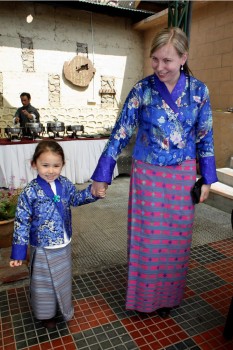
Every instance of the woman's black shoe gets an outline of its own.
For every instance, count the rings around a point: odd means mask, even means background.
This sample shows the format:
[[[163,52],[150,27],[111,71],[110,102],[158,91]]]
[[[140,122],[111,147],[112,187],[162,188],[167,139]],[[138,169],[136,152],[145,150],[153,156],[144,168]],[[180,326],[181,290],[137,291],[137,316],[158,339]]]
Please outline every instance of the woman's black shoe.
[[[157,314],[162,318],[165,318],[169,316],[170,314],[171,308],[165,307],[161,308],[160,308],[156,310]]]
[[[42,326],[48,329],[52,329],[56,328],[56,320],[53,318],[50,319],[42,320]]]

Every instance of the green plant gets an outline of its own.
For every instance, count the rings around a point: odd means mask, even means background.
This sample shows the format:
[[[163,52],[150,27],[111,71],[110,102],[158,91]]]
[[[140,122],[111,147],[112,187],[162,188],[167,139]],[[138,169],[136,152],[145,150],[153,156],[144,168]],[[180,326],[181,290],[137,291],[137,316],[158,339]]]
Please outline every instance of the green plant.
[[[19,195],[22,190],[23,185],[26,181],[23,179],[21,179],[21,183],[19,188],[14,188],[13,183],[13,178],[12,178],[10,183],[9,188],[1,188],[0,191],[0,221],[2,221],[14,218]]]

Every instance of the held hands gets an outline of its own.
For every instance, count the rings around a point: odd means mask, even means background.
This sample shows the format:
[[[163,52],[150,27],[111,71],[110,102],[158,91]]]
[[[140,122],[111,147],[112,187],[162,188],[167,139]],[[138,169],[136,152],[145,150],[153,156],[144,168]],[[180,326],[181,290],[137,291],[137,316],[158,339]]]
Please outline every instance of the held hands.
[[[96,197],[104,198],[106,195],[106,191],[108,187],[108,184],[105,182],[101,182],[93,181],[91,189],[92,196],[93,194]]]
[[[201,192],[200,203],[202,203],[208,198],[210,190],[211,185],[203,184],[201,188]]]
[[[11,267],[15,267],[23,265],[22,264],[22,260],[11,260],[9,264],[10,266]]]

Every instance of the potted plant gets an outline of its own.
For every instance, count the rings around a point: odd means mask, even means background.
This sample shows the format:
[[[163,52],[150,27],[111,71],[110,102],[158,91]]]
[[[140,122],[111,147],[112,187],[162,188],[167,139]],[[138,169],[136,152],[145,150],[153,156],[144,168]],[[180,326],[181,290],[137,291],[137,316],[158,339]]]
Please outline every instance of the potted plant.
[[[13,177],[12,179],[9,188],[1,188],[0,191],[0,248],[3,248],[10,247],[12,243],[12,236],[14,228],[14,220],[18,197],[22,189],[22,187],[25,182],[25,180],[21,180],[21,183],[19,188],[14,188],[13,183]]]

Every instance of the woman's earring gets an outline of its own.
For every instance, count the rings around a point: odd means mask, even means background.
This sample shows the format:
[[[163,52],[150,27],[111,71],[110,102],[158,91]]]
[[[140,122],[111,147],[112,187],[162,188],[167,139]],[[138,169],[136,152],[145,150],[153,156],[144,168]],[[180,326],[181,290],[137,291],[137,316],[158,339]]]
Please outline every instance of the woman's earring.
[[[181,71],[183,71],[183,65],[181,65]]]

